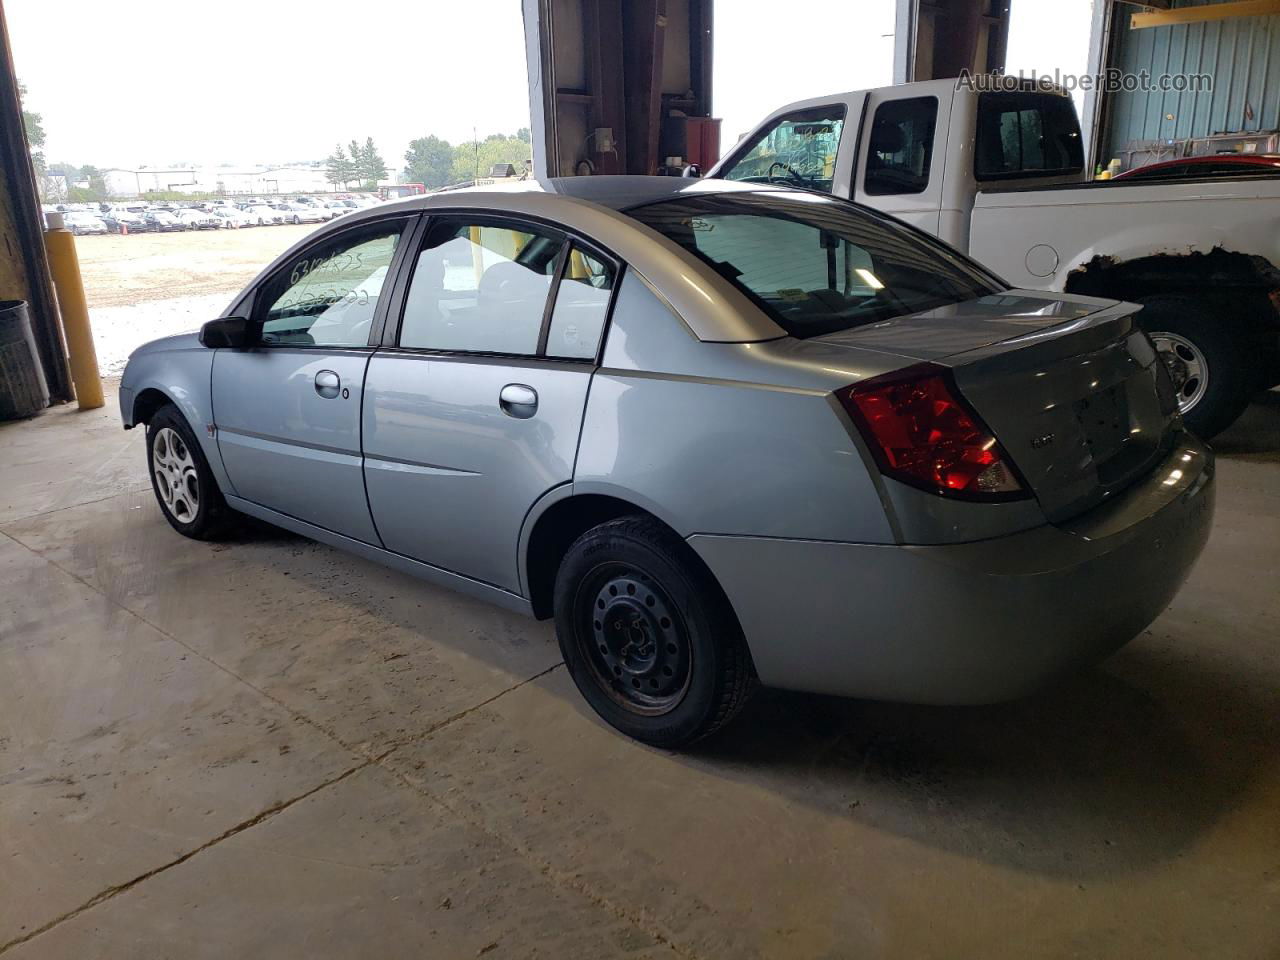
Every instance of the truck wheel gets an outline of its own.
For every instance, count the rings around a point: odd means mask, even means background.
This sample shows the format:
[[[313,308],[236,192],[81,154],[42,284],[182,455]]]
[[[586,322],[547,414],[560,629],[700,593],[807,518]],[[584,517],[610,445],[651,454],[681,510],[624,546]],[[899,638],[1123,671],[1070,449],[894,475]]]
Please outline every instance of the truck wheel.
[[[1211,438],[1236,420],[1248,404],[1257,375],[1231,326],[1220,321],[1193,300],[1179,297],[1153,297],[1140,300],[1145,306],[1138,316],[1139,323],[1150,337],[1171,375],[1184,421],[1189,429],[1202,438]]]
[[[686,543],[651,517],[631,516],[603,523],[587,531],[569,548],[557,572],[554,594],[556,632],[567,669],[583,697],[606,722],[633,738],[658,747],[675,748],[704,737],[730,721],[754,688],[749,654],[734,612],[720,589]]]

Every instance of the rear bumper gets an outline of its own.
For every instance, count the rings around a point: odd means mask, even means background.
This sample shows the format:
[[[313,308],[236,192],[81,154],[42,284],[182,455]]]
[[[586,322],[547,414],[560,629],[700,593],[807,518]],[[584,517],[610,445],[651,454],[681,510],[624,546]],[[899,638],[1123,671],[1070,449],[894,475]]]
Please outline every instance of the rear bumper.
[[[1100,660],[1134,637],[1162,612],[1185,580],[1207,540],[1212,522],[1215,492],[1212,452],[1188,436],[1151,476],[1116,499],[1063,526],[1046,526],[994,540],[947,546],[891,546],[703,535],[688,540],[715,574],[737,612],[762,682],[770,686],[864,698],[935,704],[984,703],[1016,698],[1079,666]]]

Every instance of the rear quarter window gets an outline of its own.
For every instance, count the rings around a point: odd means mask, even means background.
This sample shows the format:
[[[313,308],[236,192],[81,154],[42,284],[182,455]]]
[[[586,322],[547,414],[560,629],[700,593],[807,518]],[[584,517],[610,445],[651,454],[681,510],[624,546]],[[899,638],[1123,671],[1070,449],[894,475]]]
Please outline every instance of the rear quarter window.
[[[1073,103],[1069,97],[1048,93],[982,93],[979,98],[975,158],[975,178],[980,181],[1014,179],[1039,176],[1081,174],[1084,168],[1081,134]]]

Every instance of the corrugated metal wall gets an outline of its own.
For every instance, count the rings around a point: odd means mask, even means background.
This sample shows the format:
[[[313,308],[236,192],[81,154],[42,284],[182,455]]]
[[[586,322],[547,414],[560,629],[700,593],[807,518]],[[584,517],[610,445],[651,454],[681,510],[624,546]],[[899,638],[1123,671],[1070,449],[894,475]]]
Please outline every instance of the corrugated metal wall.
[[[1280,15],[1237,17],[1215,21],[1131,30],[1128,17],[1137,7],[1117,2],[1113,27],[1114,46],[1113,65],[1133,74],[1146,69],[1153,76],[1204,73],[1214,76],[1212,92],[1122,92],[1111,95],[1106,153],[1114,154],[1135,141],[1185,140],[1219,134],[1275,130],[1280,128]],[[1173,0],[1173,8],[1200,6],[1225,0]]]

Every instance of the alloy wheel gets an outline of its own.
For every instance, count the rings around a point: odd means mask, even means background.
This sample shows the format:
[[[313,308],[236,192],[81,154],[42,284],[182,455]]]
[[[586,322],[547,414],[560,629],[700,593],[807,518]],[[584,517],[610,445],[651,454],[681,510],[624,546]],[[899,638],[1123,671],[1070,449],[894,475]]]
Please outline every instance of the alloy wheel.
[[[1149,335],[1160,357],[1168,369],[1178,397],[1179,410],[1184,416],[1202,400],[1208,388],[1209,376],[1209,367],[1203,352],[1191,341],[1177,334],[1166,332],[1154,332]]]
[[[152,451],[152,464],[156,489],[164,507],[174,519],[183,524],[193,523],[199,511],[200,493],[199,474],[191,452],[180,435],[171,427],[162,427],[154,436]]]

